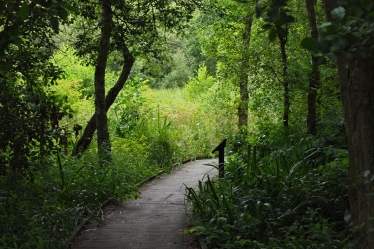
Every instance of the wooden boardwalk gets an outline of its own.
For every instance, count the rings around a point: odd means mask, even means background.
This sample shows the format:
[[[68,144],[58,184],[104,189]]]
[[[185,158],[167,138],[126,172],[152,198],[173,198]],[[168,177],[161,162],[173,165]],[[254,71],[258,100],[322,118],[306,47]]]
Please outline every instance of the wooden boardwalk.
[[[207,165],[218,165],[217,159],[208,159],[189,162],[182,166],[170,174],[165,174],[158,178],[147,183],[141,190],[141,195],[139,199],[126,201],[120,205],[111,204],[104,208],[102,217],[104,218],[105,225],[99,226],[95,223],[89,223],[82,231],[81,235],[74,242],[73,248],[81,249],[85,248],[142,249],[197,249],[199,246],[194,238],[189,234],[185,235],[184,230],[188,224],[188,217],[190,210],[186,204],[185,193],[185,185],[189,187],[196,187],[199,180],[205,180],[208,173],[211,177],[219,174],[214,167]]]

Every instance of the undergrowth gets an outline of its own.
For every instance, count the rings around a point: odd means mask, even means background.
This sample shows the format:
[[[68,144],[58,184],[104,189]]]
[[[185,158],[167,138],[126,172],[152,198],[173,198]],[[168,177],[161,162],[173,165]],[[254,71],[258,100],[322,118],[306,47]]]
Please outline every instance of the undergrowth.
[[[243,140],[238,147],[238,138],[234,140],[228,150],[229,154],[225,168],[225,177],[221,179],[209,179],[204,184],[200,182],[197,190],[188,187],[187,199],[192,202],[195,226],[185,231],[202,237],[209,248],[343,248],[350,248],[351,235],[347,225],[344,220],[344,213],[348,209],[347,186],[346,182],[348,162],[346,150],[326,145],[319,139],[311,137],[295,138],[288,137],[271,146],[262,145],[251,146]]]
[[[92,99],[84,95],[79,103],[79,92],[73,83],[78,81],[64,81],[55,89],[75,99],[75,117],[65,117],[59,125],[64,128],[65,134],[69,141],[69,146],[60,148],[58,141],[54,141],[55,150],[51,155],[36,156],[40,161],[29,158],[33,166],[19,173],[16,180],[9,174],[0,175],[0,248],[63,248],[68,243],[67,239],[78,224],[86,217],[99,221],[99,213],[92,212],[96,207],[109,198],[124,199],[137,197],[135,185],[162,171],[170,172],[174,166],[184,160],[203,156],[208,157],[211,151],[223,137],[235,132],[232,115],[218,118],[220,114],[213,105],[208,105],[207,100],[203,106],[198,98],[189,98],[183,89],[151,90],[136,77],[127,81],[126,86],[108,113],[112,152],[112,163],[100,167],[98,162],[95,139],[80,159],[68,155],[80,136],[71,130],[78,123],[84,128],[85,123],[92,117]]]
[[[7,183],[6,179],[1,179],[0,220],[2,221],[0,243],[0,248],[63,248],[67,239],[77,225],[86,217],[96,220],[99,214],[91,212],[96,206],[109,198],[136,198],[136,193],[133,188],[135,184],[160,171],[158,167],[148,167],[135,161],[125,164],[118,158],[114,157],[114,163],[105,167],[98,166],[95,153],[91,151],[79,159],[64,156],[57,154],[48,158],[43,162],[45,168],[13,183]]]

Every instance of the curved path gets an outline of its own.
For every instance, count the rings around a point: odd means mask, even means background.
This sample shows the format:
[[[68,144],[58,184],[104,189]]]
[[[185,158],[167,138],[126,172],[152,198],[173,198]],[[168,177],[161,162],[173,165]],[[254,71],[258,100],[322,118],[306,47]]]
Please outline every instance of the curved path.
[[[194,249],[199,248],[191,235],[184,235],[184,229],[187,228],[189,210],[186,205],[185,194],[185,184],[189,187],[196,187],[199,180],[206,180],[206,174],[213,176],[217,174],[216,168],[208,165],[217,165],[218,163],[216,159],[194,161],[190,162],[180,167],[171,174],[166,174],[142,186],[140,198],[136,200],[129,200],[120,205],[113,205],[111,204],[104,208],[103,215],[105,225],[98,227],[96,223],[91,223],[86,226],[82,232],[80,237],[74,241],[73,248],[85,248],[152,249],[167,249],[171,248],[180,249]]]

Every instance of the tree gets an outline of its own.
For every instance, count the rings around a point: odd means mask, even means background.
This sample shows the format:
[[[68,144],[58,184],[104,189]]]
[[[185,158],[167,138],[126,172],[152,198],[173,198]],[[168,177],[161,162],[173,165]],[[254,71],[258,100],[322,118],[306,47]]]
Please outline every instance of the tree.
[[[0,127],[0,174],[8,176],[8,183],[15,183],[15,180],[25,176],[28,169],[32,166],[34,170],[41,169],[43,157],[58,148],[58,143],[61,138],[59,132],[59,120],[67,113],[67,109],[62,98],[46,91],[47,87],[52,85],[63,71],[49,62],[55,48],[52,38],[54,34],[59,33],[59,22],[67,22],[68,11],[71,7],[62,1],[53,4],[49,1],[14,1],[0,2]]]
[[[373,183],[374,161],[374,75],[374,18],[373,14],[374,6],[372,1],[344,0],[339,1],[333,0],[325,0],[324,4],[328,21],[320,26],[321,30],[319,40],[304,39],[302,45],[311,51],[314,56],[326,55],[330,59],[337,60],[340,83],[340,94],[343,106],[345,123],[347,131],[349,158],[349,196],[351,216],[355,230],[355,237],[358,241],[358,248],[374,248],[374,238],[372,234],[374,227],[373,219],[374,215],[374,203],[373,199],[374,187]]]
[[[101,165],[105,163],[105,161],[110,161],[110,141],[108,127],[107,117],[106,113],[105,88],[105,74],[106,68],[109,52],[110,41],[112,29],[112,19],[111,2],[103,0],[101,2],[101,7],[102,11],[101,16],[101,27],[100,42],[99,47],[98,56],[96,60],[95,75],[95,111],[97,132],[98,142],[98,150],[100,163]]]
[[[320,87],[319,76],[319,66],[318,61],[320,57],[312,56],[311,65],[311,71],[309,79],[308,103],[307,125],[308,133],[313,135],[317,135],[317,114],[316,107],[317,91]],[[318,32],[315,11],[314,0],[306,0],[306,7],[308,14],[309,25],[310,25],[311,38],[318,40]]]
[[[120,75],[116,83],[109,91],[105,98],[105,108],[107,112],[124,86],[130,74],[132,67],[134,63],[134,58],[126,47],[125,47],[122,55],[124,59],[123,60],[123,64]],[[93,136],[96,130],[97,124],[96,126],[97,118],[95,113],[90,119],[85,128],[83,133],[72,152],[72,156],[76,156],[84,152],[89,146],[93,138]]]
[[[263,27],[265,30],[269,30],[269,40],[273,41],[278,38],[280,48],[282,64],[282,75],[283,95],[283,123],[284,127],[288,127],[289,123],[290,101],[290,81],[288,75],[288,67],[286,45],[288,40],[289,26],[290,23],[294,22],[294,18],[288,13],[289,11],[287,8],[287,0],[272,0],[269,4],[265,5],[264,9],[266,13],[264,19],[266,23]]]
[[[105,39],[109,39],[108,52],[118,51],[124,57],[118,61],[123,65],[121,75],[118,80],[116,85],[110,90],[106,98],[104,109],[103,92],[103,85],[97,85],[101,87],[100,106],[100,115],[106,115],[106,112],[124,85],[130,73],[134,60],[138,56],[151,54],[156,56],[162,46],[162,30],[182,30],[187,20],[192,17],[192,11],[198,6],[194,1],[186,0],[182,0],[176,4],[172,1],[151,1],[147,2],[141,1],[112,1],[111,6],[105,14],[105,19],[102,20],[105,27],[104,21],[109,23],[106,25],[112,25],[112,33],[105,33]],[[79,30],[78,41],[74,44],[77,50],[77,54],[87,59],[88,63],[96,64],[103,63],[106,58],[97,56],[101,53],[98,37],[94,34],[99,24],[96,22],[98,14],[97,12],[98,6],[93,2],[83,3],[78,1],[75,6],[79,8],[82,18],[81,23],[78,24]],[[98,125],[105,129],[103,122],[106,123],[106,118],[100,119],[96,115],[92,117],[82,136],[76,145],[72,154],[76,155],[83,152],[87,148]],[[104,133],[102,141],[110,141]],[[109,32],[109,26],[105,29],[101,29],[101,32]],[[104,0],[102,3],[110,6],[108,1]],[[100,65],[99,69],[103,70],[103,65]],[[103,83],[103,75],[99,74]],[[104,38],[103,33],[101,33],[101,38]],[[109,147],[107,147],[107,151],[110,151]],[[110,146],[108,142],[106,146]]]
[[[252,32],[252,23],[254,12],[249,1],[220,1],[218,0],[209,2],[209,12],[202,10],[201,16],[203,27],[199,32],[200,40],[204,55],[208,58],[215,58],[217,70],[215,73],[226,81],[233,81],[237,87],[239,96],[237,108],[238,122],[238,127],[245,132],[248,130],[248,106],[249,92],[248,87],[249,83],[250,53],[250,44]]]
[[[239,86],[240,102],[238,107],[238,111],[239,123],[238,121],[239,128],[241,128],[245,131],[247,131],[248,123],[248,98],[249,100],[248,91],[249,77],[248,73],[250,61],[249,48],[250,50],[250,41],[252,25],[252,20],[253,14],[250,10],[244,18],[245,21],[242,42],[242,47],[241,54],[242,52],[242,57],[240,65],[239,82]]]

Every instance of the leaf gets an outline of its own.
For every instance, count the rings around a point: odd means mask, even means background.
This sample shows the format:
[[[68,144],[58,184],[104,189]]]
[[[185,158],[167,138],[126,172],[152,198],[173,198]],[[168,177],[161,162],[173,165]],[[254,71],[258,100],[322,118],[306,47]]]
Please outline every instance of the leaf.
[[[349,16],[347,18],[346,25],[349,26],[353,25],[360,21],[360,19],[355,17]]]
[[[347,9],[347,16],[357,17],[358,18],[362,18],[362,14],[365,12],[359,8],[360,7],[354,6]]]
[[[295,18],[293,16],[287,15],[283,15],[285,16],[281,16],[283,17],[281,18],[284,23],[286,24],[291,23],[295,21]]]
[[[366,170],[363,175],[366,179],[370,174],[371,172],[368,170]]]
[[[305,49],[311,51],[311,50],[315,50],[316,48],[316,42],[313,38],[307,37],[308,38],[304,38],[301,42],[301,46]]]
[[[337,34],[332,34],[334,35],[327,35],[325,38],[326,40],[331,41],[335,39],[341,37]]]
[[[22,6],[21,6],[19,14],[22,21],[23,21],[27,18],[29,11],[29,7],[27,3],[25,2],[23,2]]]
[[[344,219],[346,222],[350,222],[349,221],[351,218],[351,214],[349,210],[346,210],[344,214]]]
[[[339,50],[340,49],[344,48],[344,47],[346,44],[345,39],[341,38],[337,38],[339,39],[335,39],[333,42],[333,44],[330,48],[331,51]]]
[[[329,43],[326,39],[325,36],[320,35],[317,45],[317,48],[320,50],[328,50],[330,48],[330,44]]]
[[[337,60],[338,56],[334,53],[332,52],[325,55],[327,56],[327,57],[332,60]]]
[[[272,28],[269,33],[269,38],[270,42],[273,42],[276,38],[277,32],[275,28]]]
[[[338,20],[342,20],[344,18],[345,14],[345,9],[342,7],[340,6],[336,8],[331,12],[332,17]]]
[[[319,56],[317,60],[317,64],[319,65],[323,65],[326,64],[326,60],[325,57],[321,56]]]
[[[339,26],[336,24],[335,23],[331,24],[332,25],[326,27],[327,32],[330,34],[337,34],[339,31]]]
[[[333,24],[331,22],[327,22],[325,23],[321,24],[323,25],[318,26],[319,29],[330,26]]]

